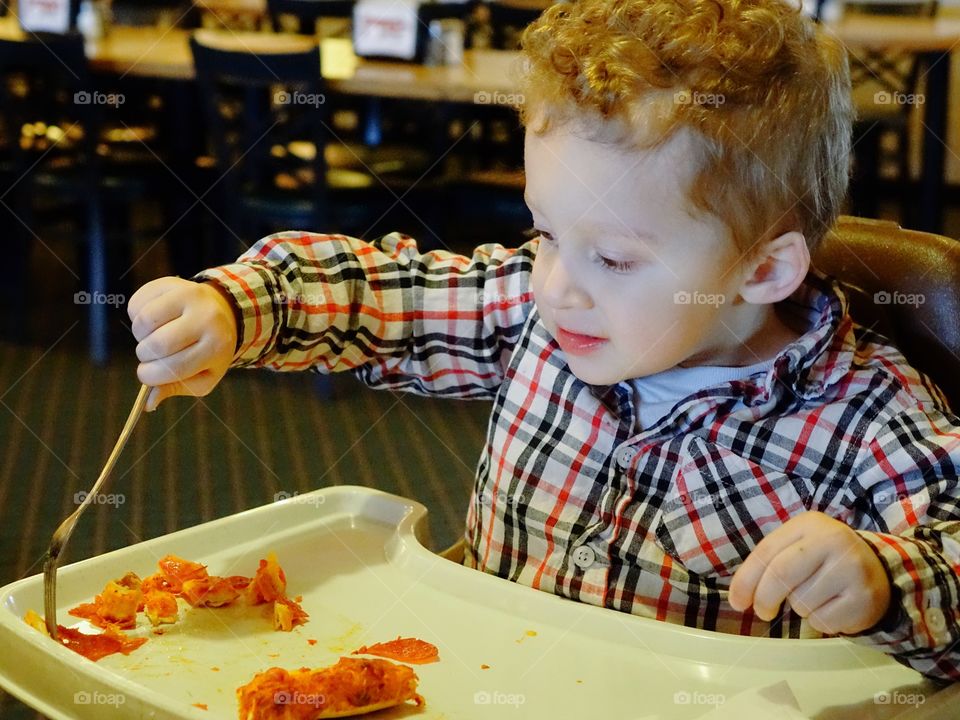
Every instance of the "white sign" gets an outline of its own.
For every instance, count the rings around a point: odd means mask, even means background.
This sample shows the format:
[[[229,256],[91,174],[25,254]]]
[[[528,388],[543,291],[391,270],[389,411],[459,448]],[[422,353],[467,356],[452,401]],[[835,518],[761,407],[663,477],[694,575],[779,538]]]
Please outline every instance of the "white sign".
[[[360,57],[389,57],[412,60],[416,54],[419,19],[418,14],[419,3],[414,0],[359,0],[354,6],[353,37],[354,52]]]
[[[19,0],[18,8],[20,23],[23,30],[31,32],[48,32],[62,34],[70,31],[70,0]]]

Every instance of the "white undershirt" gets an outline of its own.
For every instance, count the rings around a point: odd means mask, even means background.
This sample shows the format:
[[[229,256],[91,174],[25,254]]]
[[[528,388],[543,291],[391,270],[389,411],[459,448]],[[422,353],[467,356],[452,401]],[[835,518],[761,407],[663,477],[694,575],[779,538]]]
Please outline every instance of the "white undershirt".
[[[740,367],[711,366],[675,367],[650,376],[634,379],[630,381],[633,388],[635,405],[637,410],[637,431],[650,427],[670,412],[677,402],[705,388],[748,377],[755,374],[768,372],[773,364],[773,358],[752,365]]]

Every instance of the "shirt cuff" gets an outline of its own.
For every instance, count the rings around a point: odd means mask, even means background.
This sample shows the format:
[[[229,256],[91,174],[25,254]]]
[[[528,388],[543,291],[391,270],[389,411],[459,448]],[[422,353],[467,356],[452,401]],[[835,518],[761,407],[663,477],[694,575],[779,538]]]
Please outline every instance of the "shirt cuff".
[[[958,639],[951,634],[950,627],[958,627],[952,616],[957,612],[957,602],[954,591],[957,586],[956,574],[946,559],[930,544],[920,540],[882,533],[857,530],[858,535],[871,547],[883,565],[891,583],[890,608],[884,617],[873,627],[850,637],[854,641],[876,646],[888,653],[922,655],[944,651]]]
[[[232,367],[239,367],[256,364],[272,346],[278,325],[275,313],[277,283],[271,270],[266,266],[254,264],[235,263],[205,270],[193,277],[193,281],[210,283],[231,300],[237,324],[237,342]]]

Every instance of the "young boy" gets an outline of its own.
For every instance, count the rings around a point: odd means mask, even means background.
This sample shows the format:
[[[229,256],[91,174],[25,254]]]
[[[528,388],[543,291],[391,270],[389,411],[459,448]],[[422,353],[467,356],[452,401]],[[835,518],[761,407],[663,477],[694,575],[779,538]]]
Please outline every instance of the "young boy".
[[[960,424],[939,395],[883,338],[852,324],[840,289],[810,269],[810,251],[834,221],[846,187],[852,113],[844,52],[780,0],[582,0],[552,7],[524,34],[527,197],[537,236],[516,249],[484,244],[467,257],[445,252],[419,253],[412,238],[394,233],[370,244],[339,235],[283,233],[262,240],[234,264],[205,271],[196,282],[166,277],[145,285],[129,302],[142,382],[155,386],[149,408],[173,395],[206,395],[232,366],[347,371],[370,386],[452,398],[492,398],[494,408],[467,518],[467,565],[558,595],[639,615],[729,633],[801,638],[840,633],[877,648],[933,678],[960,680],[960,489]]]

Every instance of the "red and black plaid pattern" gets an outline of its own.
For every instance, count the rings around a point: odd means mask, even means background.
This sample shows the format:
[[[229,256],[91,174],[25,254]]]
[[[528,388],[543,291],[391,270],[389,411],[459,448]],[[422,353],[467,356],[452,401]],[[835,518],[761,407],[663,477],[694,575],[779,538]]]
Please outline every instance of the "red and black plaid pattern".
[[[787,606],[771,623],[734,610],[726,601],[730,577],[761,539],[796,514],[814,509],[847,523],[874,549],[892,578],[895,606],[880,625],[851,639],[879,648],[926,675],[960,681],[960,487],[960,421],[948,411],[940,393],[881,337],[852,323],[841,290],[815,274],[782,308],[806,319],[809,331],[779,354],[769,372],[703,389],[681,401],[654,426],[637,433],[630,385],[588,386],[570,373],[562,351],[541,323],[529,286],[537,240],[512,249],[491,243],[477,248],[470,257],[439,251],[420,254],[413,239],[394,233],[371,243],[336,235],[284,233],[263,239],[234,264],[204,272],[200,277],[220,283],[235,299],[242,316],[241,347],[236,365],[288,370],[349,371],[370,387],[461,399],[493,399],[494,406],[467,517],[468,564],[510,580],[576,600],[693,627],[743,635],[806,638],[820,635]]]

